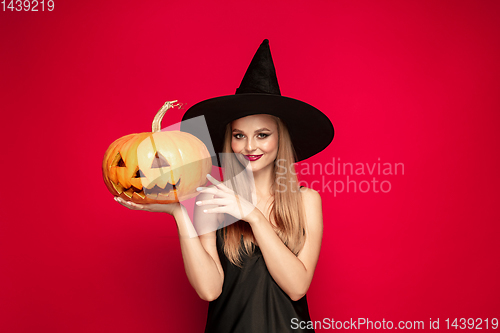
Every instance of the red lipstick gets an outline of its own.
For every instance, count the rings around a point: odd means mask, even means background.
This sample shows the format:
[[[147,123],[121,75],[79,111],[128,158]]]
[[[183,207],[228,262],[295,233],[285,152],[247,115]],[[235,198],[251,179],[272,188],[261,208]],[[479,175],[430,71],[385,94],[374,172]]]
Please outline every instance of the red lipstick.
[[[247,160],[253,161],[257,160],[262,157],[263,154],[259,155],[244,155]]]

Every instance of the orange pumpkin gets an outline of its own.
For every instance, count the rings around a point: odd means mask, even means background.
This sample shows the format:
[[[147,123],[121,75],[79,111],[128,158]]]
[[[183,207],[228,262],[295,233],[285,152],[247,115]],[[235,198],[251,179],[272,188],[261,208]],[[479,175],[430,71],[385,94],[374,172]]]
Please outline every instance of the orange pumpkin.
[[[130,134],[118,139],[111,144],[105,153],[102,168],[104,181],[107,187],[112,194],[137,203],[174,203],[197,196],[196,188],[206,183],[206,176],[211,170],[212,164],[210,155],[204,143],[189,133],[177,131],[161,131],[160,127],[161,121],[167,110],[173,106],[176,101],[167,102],[158,112],[154,119],[151,133],[142,133]]]

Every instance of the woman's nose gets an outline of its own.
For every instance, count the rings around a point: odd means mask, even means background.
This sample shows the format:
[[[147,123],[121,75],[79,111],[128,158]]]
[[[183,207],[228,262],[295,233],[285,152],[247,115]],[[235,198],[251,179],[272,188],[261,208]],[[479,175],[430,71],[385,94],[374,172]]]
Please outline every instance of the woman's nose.
[[[246,147],[245,147],[248,152],[250,152],[256,149],[256,143],[253,138],[249,138],[246,143]]]

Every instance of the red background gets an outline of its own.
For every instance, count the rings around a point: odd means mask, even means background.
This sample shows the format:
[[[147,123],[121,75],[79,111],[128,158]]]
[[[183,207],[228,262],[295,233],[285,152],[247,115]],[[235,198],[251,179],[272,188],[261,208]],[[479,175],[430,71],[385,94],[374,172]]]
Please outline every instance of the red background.
[[[234,93],[257,47],[264,38],[269,39],[283,95],[305,100],[327,113],[336,128],[335,140],[324,152],[304,162],[329,163],[334,158],[353,163],[404,163],[404,175],[376,176],[391,183],[389,193],[330,193],[321,189],[324,207],[324,239],[319,263],[308,296],[312,320],[331,318],[338,320],[363,317],[373,320],[422,320],[454,318],[500,318],[499,216],[498,207],[500,32],[500,1],[487,1],[227,1],[55,1],[54,12],[0,12],[0,85],[3,141],[0,240],[0,332],[202,332],[208,303],[200,300],[186,279],[174,220],[166,215],[128,210],[113,201],[101,178],[102,155],[113,140],[129,133],[149,131],[154,114],[166,100],[178,99],[190,105],[207,98]],[[182,112],[171,112],[164,121],[164,127],[180,120]],[[322,179],[320,174],[301,177],[306,183]],[[346,180],[346,175],[324,177],[331,181]],[[356,176],[357,182],[373,178]]]

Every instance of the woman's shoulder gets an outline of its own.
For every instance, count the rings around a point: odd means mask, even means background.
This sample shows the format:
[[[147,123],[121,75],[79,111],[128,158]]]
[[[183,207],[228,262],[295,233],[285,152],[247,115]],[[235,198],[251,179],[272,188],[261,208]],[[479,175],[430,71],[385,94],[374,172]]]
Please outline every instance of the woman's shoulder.
[[[316,190],[309,188],[305,187],[301,187],[302,199],[304,209],[305,213],[306,221],[308,232],[314,232],[314,230],[321,232],[323,227],[322,212],[322,202],[320,194]]]
[[[302,197],[305,202],[307,208],[307,203],[321,203],[321,198],[320,194],[316,190],[302,186],[301,185],[300,190]]]

